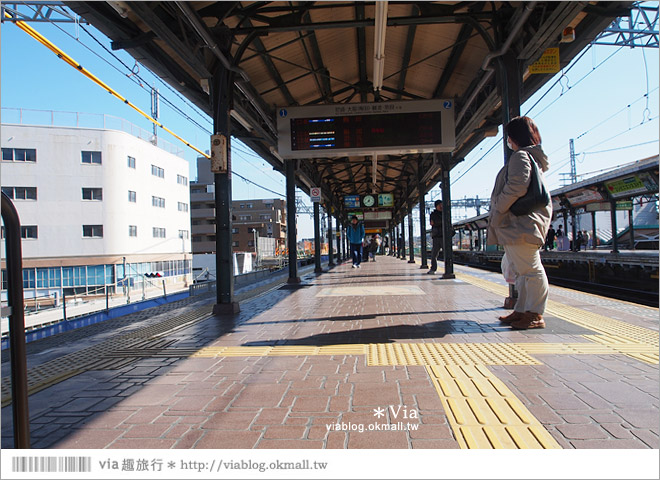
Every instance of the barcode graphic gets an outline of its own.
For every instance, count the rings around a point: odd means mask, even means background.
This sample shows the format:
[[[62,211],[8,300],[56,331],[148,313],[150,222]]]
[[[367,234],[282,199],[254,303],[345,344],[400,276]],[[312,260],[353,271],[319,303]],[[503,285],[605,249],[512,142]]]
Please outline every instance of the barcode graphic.
[[[41,456],[37,457],[12,457],[12,472],[91,472],[91,466],[92,462],[91,457],[52,457]]]

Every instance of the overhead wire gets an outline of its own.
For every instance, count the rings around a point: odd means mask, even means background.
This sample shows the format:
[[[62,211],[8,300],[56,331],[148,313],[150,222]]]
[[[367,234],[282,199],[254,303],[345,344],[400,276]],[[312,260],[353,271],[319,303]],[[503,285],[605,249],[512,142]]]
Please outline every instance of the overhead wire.
[[[174,136],[175,138],[205,157],[210,158],[210,156],[184,139],[180,136],[149,115],[100,79],[94,75],[62,50],[34,29],[22,21],[18,20],[13,23],[34,39],[56,54],[59,58],[115,97],[132,108],[148,120]],[[5,11],[5,17],[12,18],[10,14]]]
[[[576,83],[571,86],[564,92],[542,109],[536,116],[538,116],[544,112],[565,94],[580,83],[592,73],[611,59],[611,58],[624,47],[620,47],[579,79]],[[565,76],[580,60],[593,45],[589,45],[577,58],[572,61],[568,68],[527,111],[524,115],[528,115],[540,102]],[[647,87],[647,94],[639,99],[636,100],[597,125],[582,133],[578,138],[582,137],[591,131],[641,99],[646,97],[648,102],[649,94],[657,90],[657,86],[653,91],[649,92]],[[500,138],[491,148],[470,167],[451,183],[452,186],[461,179],[490,153],[502,138]],[[570,162],[570,158],[567,162],[561,164],[546,175],[549,176],[556,172],[556,170],[562,168]],[[567,144],[550,153],[549,155],[564,148]],[[650,117],[646,122],[651,120]],[[616,136],[621,134],[626,132],[622,132]]]
[[[14,21],[15,25],[54,53],[62,60],[77,70],[102,88],[121,101],[132,108],[148,120],[166,131],[190,148],[206,158],[210,158],[210,155],[202,151],[162,124],[139,108],[85,68],[79,63],[50,41],[34,29],[22,21]],[[232,170],[233,174],[247,182],[276,195],[282,197],[286,196],[253,181]],[[6,17],[11,18],[11,15],[5,12]],[[115,67],[104,59],[108,63],[115,68]],[[85,43],[79,42],[83,45]],[[130,70],[130,68],[124,64]]]
[[[47,20],[55,27],[81,45],[118,72],[130,79],[143,89],[148,90],[144,85],[150,83],[139,75],[139,67],[142,66],[158,81],[171,91],[185,103],[196,113],[206,121],[212,123],[208,116],[203,112],[155,74],[147,67],[135,61],[135,65],[132,69],[117,55],[106,47],[100,40],[81,24],[77,24],[77,27],[81,29],[109,54],[125,67],[131,74],[125,74],[116,66],[91,48],[77,37],[68,32],[47,16]],[[160,98],[176,111],[200,128],[210,134],[211,133],[191,118],[171,101],[159,93]],[[38,13],[34,7],[23,1],[21,3],[32,10],[33,12]],[[138,72],[134,71],[136,65],[138,68]]]

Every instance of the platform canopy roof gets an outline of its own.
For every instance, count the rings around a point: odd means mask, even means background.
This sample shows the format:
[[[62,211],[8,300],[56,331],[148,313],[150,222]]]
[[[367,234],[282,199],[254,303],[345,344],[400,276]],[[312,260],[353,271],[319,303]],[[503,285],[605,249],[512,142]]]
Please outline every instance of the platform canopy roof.
[[[495,135],[503,117],[500,76],[503,66],[501,54],[506,51],[522,71],[521,104],[550,79],[552,74],[530,74],[527,67],[539,59],[547,48],[559,47],[561,67],[566,65],[617,17],[626,15],[632,2],[609,1],[485,2],[388,2],[383,28],[376,28],[376,2],[331,1],[325,2],[138,1],[134,2],[67,1],[63,3],[112,39],[114,49],[124,49],[204,111],[212,116],[210,94],[213,76],[222,65],[235,71],[232,135],[239,138],[267,160],[277,170],[283,171],[283,160],[277,156],[277,112],[280,107],[349,103],[386,102],[394,100],[451,99],[455,106],[455,145],[448,168],[453,167],[486,136]],[[378,156],[376,186],[369,156],[323,157],[320,151],[318,157],[299,159],[296,183],[306,191],[313,186],[321,186],[327,203],[341,211],[344,194],[393,193],[395,200],[395,218],[401,218],[419,198],[419,184],[425,192],[440,180],[441,166],[433,153]],[[573,26],[576,39],[570,43],[560,43],[564,28]],[[375,45],[384,40],[384,60],[375,61]],[[374,68],[383,67],[382,81],[374,78]]]
[[[623,202],[629,205],[621,209],[632,209],[632,199],[647,197],[649,202],[656,202],[659,189],[659,156],[657,155],[629,163],[609,171],[554,190],[550,192],[555,213],[564,212],[583,213],[593,211],[607,210],[610,202]],[[455,222],[454,227],[459,228],[466,228],[470,230],[479,230],[487,227],[489,212],[477,216]]]

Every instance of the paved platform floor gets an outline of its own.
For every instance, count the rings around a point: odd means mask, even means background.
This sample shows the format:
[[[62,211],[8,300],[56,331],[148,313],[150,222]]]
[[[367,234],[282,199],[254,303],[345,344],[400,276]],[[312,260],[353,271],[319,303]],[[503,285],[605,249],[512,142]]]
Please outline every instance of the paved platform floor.
[[[232,318],[211,316],[212,299],[192,299],[142,312],[112,328],[75,331],[29,345],[31,437],[35,448],[179,448],[183,449],[260,448],[359,449],[568,448],[659,448],[658,310],[552,286],[544,330],[514,331],[498,322],[507,288],[500,275],[457,266],[457,279],[443,280],[441,275],[429,275],[416,264],[386,256],[355,269],[347,262],[319,276],[308,274],[299,288],[277,287],[241,303],[241,313]],[[3,363],[2,447],[12,447],[11,406],[7,406],[7,364]]]

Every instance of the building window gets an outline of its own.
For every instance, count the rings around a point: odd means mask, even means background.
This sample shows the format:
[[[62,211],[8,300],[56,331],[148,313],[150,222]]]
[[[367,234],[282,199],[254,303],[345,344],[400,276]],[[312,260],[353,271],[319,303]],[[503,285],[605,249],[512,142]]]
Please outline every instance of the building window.
[[[48,268],[38,268],[37,271],[37,288],[48,288]]]
[[[165,208],[165,199],[160,197],[152,196],[152,206],[161,208]]]
[[[264,214],[260,215],[260,219],[263,220],[271,220],[271,215],[265,214],[266,215],[262,215]]]
[[[239,228],[232,228],[232,234],[239,234]]]
[[[254,242],[253,240],[249,240],[248,243],[248,247],[254,247]]]
[[[137,237],[137,226],[133,225],[129,225],[129,237]]]
[[[2,280],[2,284],[1,289],[3,290],[7,290],[8,288],[8,277],[6,269],[2,269],[1,272]]]
[[[22,200],[37,200],[37,187],[2,187],[2,192],[8,196],[13,199]]]
[[[179,230],[179,238],[186,239],[188,239],[190,235],[188,230]]]
[[[156,238],[166,238],[166,229],[164,228],[157,227],[153,227],[153,237]]]
[[[132,203],[136,203],[136,192],[134,191],[130,191],[129,189],[128,194],[128,201]]]
[[[177,175],[177,183],[182,185],[187,186],[188,184],[188,178],[184,176],[180,175]]]
[[[134,157],[128,156],[127,159],[127,164],[129,168],[135,169],[136,167],[136,160]]]
[[[82,188],[82,199],[84,200],[88,200],[101,201],[102,199],[102,188]]]
[[[239,247],[239,242],[237,241],[233,241],[232,243],[232,247]]]
[[[5,161],[35,162],[36,162],[36,149],[24,149],[2,148],[2,160]]]
[[[246,203],[246,208],[251,209],[253,208],[253,204],[252,203],[248,203],[247,205]]]
[[[103,225],[83,225],[83,237],[88,238],[103,238]]]
[[[21,238],[24,239],[37,239],[38,237],[38,227],[35,225],[31,226],[27,225],[28,226],[21,226]]]
[[[102,165],[102,156],[100,151],[82,151],[82,163],[87,164],[93,164]]]
[[[31,289],[35,288],[35,271],[32,267],[28,269],[23,269],[23,288],[26,289]]]
[[[245,204],[240,204],[240,208],[243,209],[245,208]]]
[[[240,217],[239,215],[239,220],[244,221],[248,221],[252,220],[252,216],[250,215],[241,215]]]
[[[178,211],[183,212],[187,212],[189,211],[189,207],[187,203],[178,202]]]
[[[164,178],[164,169],[159,167],[152,164],[151,167],[151,171],[152,175],[156,176],[160,178]]]

